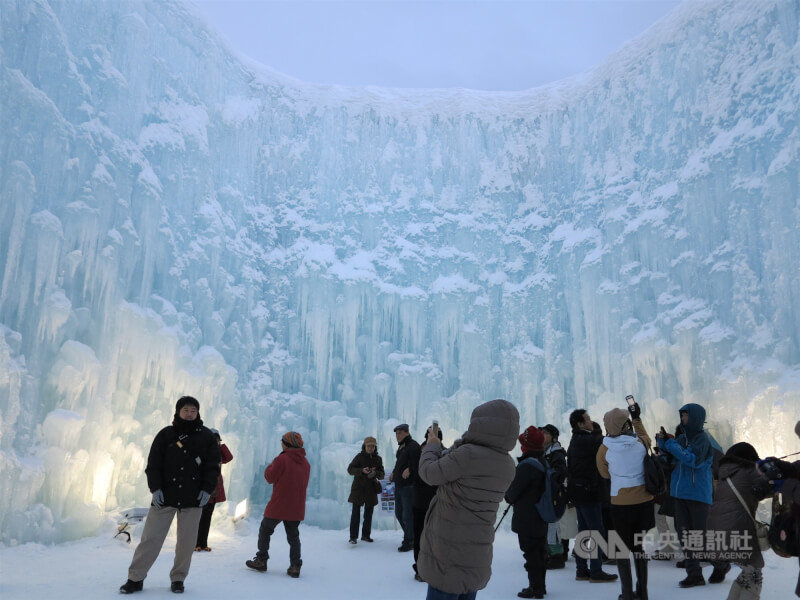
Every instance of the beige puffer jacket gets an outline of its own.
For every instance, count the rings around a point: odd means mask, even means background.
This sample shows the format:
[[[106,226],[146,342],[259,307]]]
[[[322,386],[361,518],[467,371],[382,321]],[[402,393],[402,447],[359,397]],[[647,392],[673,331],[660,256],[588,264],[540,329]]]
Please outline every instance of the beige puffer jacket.
[[[418,470],[421,478],[430,485],[440,486],[427,512],[417,564],[419,573],[425,581],[435,588],[448,593],[462,594],[483,589],[490,580],[495,523],[498,507],[515,475],[515,463],[508,453],[515,447],[519,431],[519,412],[510,402],[499,399],[484,403],[473,410],[468,431],[462,437],[461,441],[444,454],[438,440],[430,440],[423,449]]]

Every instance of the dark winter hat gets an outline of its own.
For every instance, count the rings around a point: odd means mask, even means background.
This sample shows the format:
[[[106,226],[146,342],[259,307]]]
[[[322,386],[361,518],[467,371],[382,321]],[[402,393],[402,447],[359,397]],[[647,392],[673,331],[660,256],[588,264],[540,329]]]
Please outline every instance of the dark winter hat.
[[[794,430],[796,435],[799,437],[800,437],[800,421],[798,421],[795,426]]]
[[[369,436],[364,439],[364,446],[373,446],[377,447],[377,441],[375,437]]]
[[[540,429],[530,425],[518,438],[523,454],[530,452],[540,452],[544,450],[544,436]]]
[[[282,437],[282,442],[287,446],[293,448],[303,448],[303,440],[301,434],[297,432],[291,431],[286,433]]]
[[[548,432],[551,436],[553,440],[557,440],[559,436],[560,432],[553,424],[548,424],[540,428],[543,431]]]
[[[734,456],[748,461],[754,463],[759,460],[759,456],[756,450],[751,444],[745,442],[741,442],[735,444],[729,448],[725,454],[726,457]]]
[[[394,432],[401,431],[409,432],[409,425],[404,423],[405,424],[400,424],[396,426],[393,430]]]
[[[615,408],[605,413],[603,420],[607,435],[613,437],[617,436],[621,434],[625,425],[628,421],[629,411],[619,408]]]
[[[177,401],[176,406],[176,413],[179,413],[182,408],[187,405],[193,405],[199,412],[200,406],[199,401],[193,397],[189,396],[183,396]]]

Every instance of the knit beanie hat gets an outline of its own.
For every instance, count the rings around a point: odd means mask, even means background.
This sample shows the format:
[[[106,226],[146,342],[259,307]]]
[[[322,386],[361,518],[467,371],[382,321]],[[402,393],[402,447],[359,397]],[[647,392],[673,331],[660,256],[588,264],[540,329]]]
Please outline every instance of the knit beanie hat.
[[[550,434],[553,440],[557,440],[559,436],[560,432],[553,424],[548,424],[540,428],[541,430]]]
[[[759,456],[756,450],[751,444],[745,442],[741,442],[733,445],[726,451],[725,456],[728,457],[733,456],[755,463],[759,460]]]
[[[523,454],[530,452],[540,452],[544,450],[544,436],[542,432],[534,426],[530,426],[518,437]]]
[[[301,434],[297,432],[291,431],[286,433],[282,437],[282,442],[287,446],[293,448],[303,448],[303,440]]]
[[[182,408],[187,405],[193,405],[199,412],[200,406],[198,400],[193,397],[189,396],[183,396],[177,401],[176,406],[176,414],[179,413]]]
[[[613,437],[621,434],[626,423],[627,423],[629,415],[628,411],[620,408],[616,408],[605,413],[603,420],[607,435]]]
[[[377,447],[377,442],[375,437],[374,437],[369,436],[364,439],[364,446],[368,446],[372,445]]]

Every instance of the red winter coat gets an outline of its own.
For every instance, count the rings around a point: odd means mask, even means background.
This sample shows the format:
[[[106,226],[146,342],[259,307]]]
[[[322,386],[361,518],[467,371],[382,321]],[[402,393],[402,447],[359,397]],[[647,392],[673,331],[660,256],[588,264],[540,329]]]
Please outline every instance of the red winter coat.
[[[209,503],[225,502],[227,498],[225,494],[223,478],[221,470],[218,479],[217,486],[211,496]],[[221,458],[221,464],[227,464],[233,459],[233,455],[225,444],[221,442],[220,446]]]
[[[267,482],[273,485],[273,490],[271,498],[264,511],[264,517],[287,521],[303,521],[305,514],[306,493],[310,474],[310,465],[305,457],[305,450],[301,448],[286,448],[265,470],[264,476]]]

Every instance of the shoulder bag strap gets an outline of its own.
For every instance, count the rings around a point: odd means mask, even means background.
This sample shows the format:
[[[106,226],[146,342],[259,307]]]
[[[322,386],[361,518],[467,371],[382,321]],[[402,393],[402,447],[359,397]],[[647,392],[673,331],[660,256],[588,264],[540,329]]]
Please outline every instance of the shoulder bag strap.
[[[750,512],[750,510],[742,497],[737,489],[732,482],[731,478],[727,477],[726,480],[733,492],[736,496],[745,510],[745,511],[754,523],[757,525],[759,524],[754,517]]]

